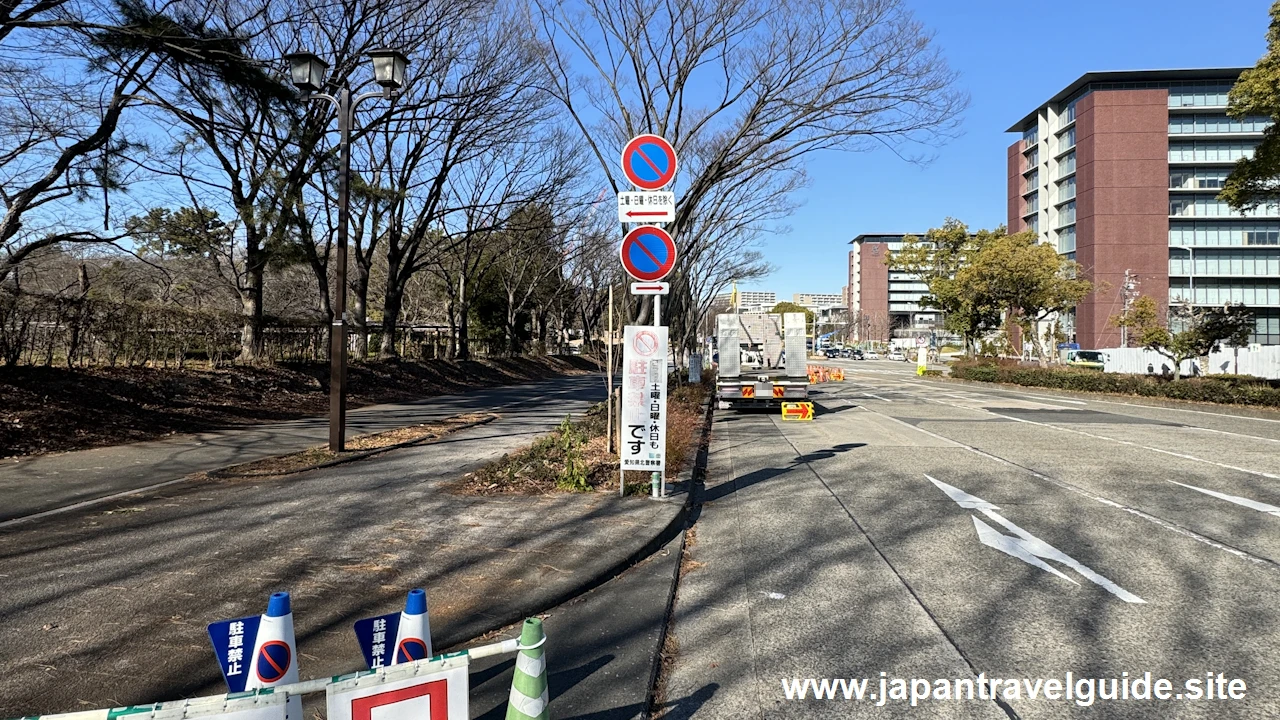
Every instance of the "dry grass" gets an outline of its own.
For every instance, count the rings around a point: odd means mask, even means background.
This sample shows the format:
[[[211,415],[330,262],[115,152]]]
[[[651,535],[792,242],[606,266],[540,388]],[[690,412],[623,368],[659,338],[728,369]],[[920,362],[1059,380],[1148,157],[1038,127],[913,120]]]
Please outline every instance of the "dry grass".
[[[479,495],[514,494],[541,494],[553,492],[616,492],[619,473],[617,453],[609,452],[606,443],[607,407],[602,403],[591,408],[583,418],[576,422],[567,417],[557,430],[540,438],[524,450],[505,456],[466,476],[453,488],[456,493]],[[710,392],[706,384],[669,388],[667,415],[666,450],[666,474],[672,478],[690,467],[696,459],[702,419],[701,404]],[[650,490],[650,473],[643,471],[627,471],[625,478],[627,495],[648,495]]]
[[[485,413],[470,413],[450,417],[438,423],[427,423],[357,436],[348,440],[343,453],[332,453],[323,445],[294,453],[267,458],[217,471],[216,476],[229,479],[252,479],[285,475],[302,471],[335,460],[375,450],[442,437],[461,428],[495,416]]]

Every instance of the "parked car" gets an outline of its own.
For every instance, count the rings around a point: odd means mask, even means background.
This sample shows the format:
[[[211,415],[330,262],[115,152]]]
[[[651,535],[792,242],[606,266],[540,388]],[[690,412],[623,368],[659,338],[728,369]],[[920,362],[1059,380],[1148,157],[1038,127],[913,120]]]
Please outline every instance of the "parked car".
[[[840,350],[833,348],[827,348],[824,352],[824,356],[827,358],[838,358],[840,355]]]
[[[1104,353],[1094,350],[1074,350],[1067,353],[1067,360],[1066,364],[1071,367],[1102,371],[1104,367],[1106,357]]]
[[[855,348],[850,351],[850,358],[856,360],[863,360],[865,356],[862,350]]]
[[[888,354],[888,359],[892,361],[904,361],[907,359],[905,355],[901,351],[897,350],[893,350]]]
[[[880,360],[881,358],[880,354],[873,350],[869,350],[864,352],[864,359],[871,360]]]

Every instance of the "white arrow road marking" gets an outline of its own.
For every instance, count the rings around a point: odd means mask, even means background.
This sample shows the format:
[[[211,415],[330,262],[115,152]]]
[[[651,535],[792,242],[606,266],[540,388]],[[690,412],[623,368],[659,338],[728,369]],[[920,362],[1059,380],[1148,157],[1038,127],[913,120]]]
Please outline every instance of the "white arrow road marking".
[[[1034,552],[1027,548],[1021,539],[1004,535],[980,520],[975,516],[971,516],[980,541],[984,544],[1053,574],[1076,585],[1080,585],[1060,571],[1039,559]]]
[[[1280,507],[1268,504],[1242,497],[1226,494],[1207,489],[1170,480],[1168,482],[1184,487],[1230,502],[1262,512],[1280,517]]]
[[[986,545],[1078,585],[1078,583],[1040,559],[1051,560],[1066,566],[1125,601],[1131,603],[1145,603],[1146,601],[1122,588],[1056,548],[1024,530],[995,511],[1001,508],[991,503],[925,474],[925,477],[963,508],[979,511],[988,518],[1013,533],[1016,537],[1005,535],[972,515],[979,541]]]

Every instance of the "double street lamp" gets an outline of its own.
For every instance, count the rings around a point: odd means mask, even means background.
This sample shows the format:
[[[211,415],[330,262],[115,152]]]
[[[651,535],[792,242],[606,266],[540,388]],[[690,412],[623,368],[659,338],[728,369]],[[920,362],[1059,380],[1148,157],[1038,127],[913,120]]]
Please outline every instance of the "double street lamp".
[[[356,107],[364,100],[379,97],[390,99],[404,86],[407,55],[395,50],[383,49],[367,52],[373,65],[375,80],[382,90],[360,94],[353,99],[345,82],[333,95],[322,93],[329,64],[313,53],[302,51],[286,55],[293,84],[308,94],[308,99],[328,101],[336,107],[340,140],[340,164],[338,184],[337,273],[331,330],[330,373],[330,417],[329,450],[335,453],[344,450],[345,440],[347,340],[345,321],[347,252],[350,192],[350,138]]]

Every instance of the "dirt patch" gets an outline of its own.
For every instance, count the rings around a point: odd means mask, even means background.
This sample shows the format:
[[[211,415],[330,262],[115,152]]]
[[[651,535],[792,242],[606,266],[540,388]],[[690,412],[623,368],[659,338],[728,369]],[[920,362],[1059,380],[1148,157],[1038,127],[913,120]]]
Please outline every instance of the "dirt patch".
[[[132,367],[74,369],[20,366],[0,368],[0,457],[44,454],[154,439],[179,433],[192,433],[265,422],[289,420],[326,413],[328,405],[328,365],[321,362],[264,367],[236,366],[211,370]],[[378,362],[351,364],[348,373],[348,407],[404,401],[468,390],[599,371],[596,362],[578,355],[528,358],[500,358],[468,361]]]
[[[541,494],[553,492],[617,492],[618,475],[618,456],[607,447],[607,407],[602,403],[591,408],[582,420],[576,421],[566,417],[557,430],[540,438],[522,451],[507,455],[466,476],[451,488],[455,493],[477,495],[518,494]],[[692,466],[696,459],[703,417],[701,407],[714,387],[708,383],[673,385],[668,388],[666,448],[666,472],[668,477],[674,477]],[[642,471],[626,471],[626,494],[647,495],[650,491],[650,474]]]
[[[451,433],[497,417],[487,413],[471,413],[451,417],[439,422],[413,425],[382,432],[360,435],[347,440],[345,452],[333,453],[324,445],[290,454],[272,457],[219,470],[207,475],[221,479],[241,479],[279,476],[299,472],[341,459],[359,457],[371,451],[400,446],[439,438]]]

